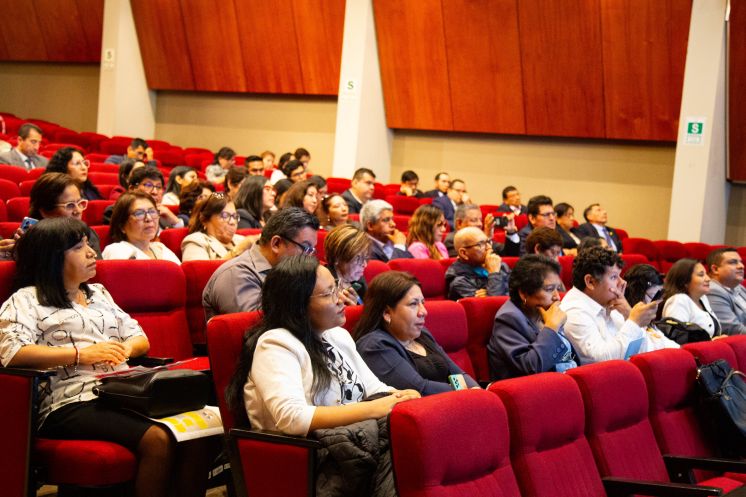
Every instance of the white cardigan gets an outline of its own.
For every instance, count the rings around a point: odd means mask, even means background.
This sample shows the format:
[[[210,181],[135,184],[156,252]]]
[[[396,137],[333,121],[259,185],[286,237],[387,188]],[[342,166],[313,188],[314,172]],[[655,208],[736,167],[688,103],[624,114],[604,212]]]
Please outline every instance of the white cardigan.
[[[140,249],[134,245],[126,241],[113,243],[106,246],[103,251],[102,256],[103,260],[120,259],[154,260]],[[169,261],[180,265],[182,263],[178,258],[170,249],[160,242],[151,242],[150,247],[154,252],[156,259]]]
[[[334,349],[337,367],[342,357],[351,370],[346,371],[352,381],[341,384],[333,372],[330,387],[313,399],[311,395],[313,376],[310,357],[303,344],[286,329],[276,329],[265,332],[259,339],[255,351],[251,370],[244,388],[244,400],[246,411],[253,429],[280,431],[292,435],[307,435],[317,405],[322,406],[334,406],[358,401],[367,396],[393,389],[376,378],[356,350],[354,341],[345,329],[338,327],[323,332],[322,336]],[[352,398],[344,398],[343,393],[352,394]],[[361,392],[357,390],[358,385],[363,387]]]
[[[703,296],[700,300],[705,310],[700,309],[688,294],[682,293],[674,295],[667,299],[663,307],[662,316],[666,318],[673,318],[683,322],[690,322],[702,327],[712,338],[716,330],[720,329],[719,323],[711,308],[707,297]]]

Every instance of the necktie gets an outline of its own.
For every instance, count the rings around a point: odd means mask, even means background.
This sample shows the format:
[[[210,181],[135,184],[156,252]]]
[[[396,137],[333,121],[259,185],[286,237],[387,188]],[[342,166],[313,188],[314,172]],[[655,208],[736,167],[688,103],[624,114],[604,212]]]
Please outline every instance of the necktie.
[[[27,166],[27,169],[30,170],[34,168],[34,165],[32,161],[31,162],[31,158],[27,158],[25,162],[26,162]]]
[[[604,237],[609,247],[615,250],[617,250],[616,249],[615,245],[610,236],[608,231],[604,226],[603,231]]]

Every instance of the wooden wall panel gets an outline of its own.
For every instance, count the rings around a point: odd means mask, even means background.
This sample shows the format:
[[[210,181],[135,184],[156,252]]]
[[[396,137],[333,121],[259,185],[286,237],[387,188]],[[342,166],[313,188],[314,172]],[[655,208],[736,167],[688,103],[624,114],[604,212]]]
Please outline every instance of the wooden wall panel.
[[[101,53],[103,30],[103,22],[104,0],[77,0],[78,11],[81,17],[83,29],[82,31],[85,37],[88,49],[88,54],[89,60],[98,62],[100,61]]]
[[[602,51],[600,27],[599,0],[519,0],[518,5],[523,81],[527,133],[533,135],[600,137],[605,136],[604,117]]]
[[[149,89],[195,90],[195,85],[189,47],[187,41],[187,35],[185,31],[180,0],[130,0],[138,37],[139,46]]]
[[[606,131],[607,138],[663,140],[675,141],[676,137],[682,90],[691,5],[691,0],[661,0],[653,2],[646,0],[601,0],[601,17],[603,37],[604,91],[605,101]]]
[[[61,61],[90,62],[89,50],[80,14],[75,0],[34,0],[33,4],[36,10],[36,15],[41,32],[44,39],[49,61]]]
[[[338,93],[344,25],[345,7],[345,0],[293,0],[293,8],[295,19],[295,28],[303,86],[305,94],[334,95]]]
[[[746,183],[746,120],[746,95],[743,90],[746,86],[746,0],[732,0],[728,33],[728,127],[728,179],[737,182]]]
[[[0,27],[0,61],[5,61],[10,60],[10,54],[6,45],[5,40],[2,34],[2,27]]]
[[[267,93],[303,93],[303,80],[296,36],[296,26],[292,0],[235,0],[236,17],[241,20],[241,34],[235,46],[241,50],[247,90],[252,92]]]
[[[33,2],[28,1],[0,0],[0,11],[4,20],[0,28],[0,34],[3,38],[9,55],[9,60],[16,61],[40,61],[47,60],[48,55],[40,27],[36,15],[36,10]]]
[[[374,11],[387,121],[388,127],[397,128],[444,130],[453,130],[453,124],[441,0],[374,0]]]
[[[443,5],[443,16],[454,129],[460,131],[520,134],[525,133],[525,128],[517,8],[515,0],[444,0]]]
[[[181,0],[181,5],[188,48],[194,75],[195,89],[207,91],[246,92],[246,80],[244,74],[244,65],[240,49],[240,44],[235,7],[232,0],[227,0],[215,2],[211,0]],[[251,26],[255,21],[249,18]]]

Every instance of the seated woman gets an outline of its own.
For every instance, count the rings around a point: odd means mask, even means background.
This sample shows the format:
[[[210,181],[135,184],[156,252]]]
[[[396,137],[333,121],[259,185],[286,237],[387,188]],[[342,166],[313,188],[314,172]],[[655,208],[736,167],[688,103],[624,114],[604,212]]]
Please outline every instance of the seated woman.
[[[288,189],[281,204],[281,208],[290,207],[296,207],[304,209],[309,213],[315,215],[318,206],[317,187],[310,181],[304,180],[295,183]]]
[[[468,387],[478,387],[477,383],[457,366],[437,343],[424,325],[427,314],[421,289],[417,280],[407,272],[387,271],[373,279],[365,297],[363,313],[353,333],[357,342],[357,350],[371,369],[380,379],[396,388],[417,390],[422,396],[454,390],[449,383],[449,375],[463,375]]]
[[[328,196],[328,187],[327,182],[325,178],[319,175],[313,175],[308,177],[308,181],[315,185],[317,189],[317,196],[319,203]]]
[[[88,171],[90,164],[84,157],[81,151],[73,147],[63,147],[58,149],[49,161],[46,168],[46,172],[52,172],[68,174],[75,181],[79,184],[80,192],[83,198],[90,200],[99,200],[103,198],[96,186],[92,184],[88,177]]]
[[[81,221],[83,213],[89,202],[81,196],[79,184],[71,176],[61,173],[44,173],[36,180],[30,192],[30,207],[28,217],[38,220],[57,217],[72,217]],[[87,227],[87,241],[96,254],[99,260],[101,257],[100,241],[96,232]]]
[[[126,158],[119,165],[118,179],[119,185],[113,188],[108,200],[117,200],[121,194],[128,190],[129,179],[134,170],[145,166],[144,162],[136,159]]]
[[[225,191],[230,199],[234,199],[243,181],[249,176],[247,167],[241,166],[233,166],[227,171],[225,182]]]
[[[189,233],[183,240],[181,245],[182,253],[182,261],[201,260],[230,259],[239,255],[252,246],[253,238],[236,234],[237,224],[239,218],[233,203],[225,193],[214,193],[207,199],[197,203],[193,210],[189,225]]]
[[[149,194],[138,191],[133,191],[122,194],[114,206],[110,228],[110,236],[113,242],[105,247],[103,254],[104,260],[115,259],[164,260],[180,264],[178,257],[167,247],[159,242],[153,241],[157,234],[159,215],[154,199]]]
[[[183,187],[179,195],[179,212],[177,216],[183,223],[184,226],[188,225],[193,208],[198,201],[208,198],[211,194],[215,192],[215,188],[212,183],[205,181],[196,181]]]
[[[362,305],[367,287],[363,274],[368,261],[370,257],[371,243],[370,239],[365,232],[352,225],[342,225],[329,232],[324,241],[324,249],[327,266],[337,281],[340,288],[340,298],[345,305]]]
[[[274,188],[266,177],[262,176],[248,176],[241,185],[235,197],[235,201],[236,210],[239,215],[238,229],[244,229],[248,228],[257,229],[261,229],[271,215],[274,204],[276,193]]]
[[[706,331],[710,337],[716,337],[721,335],[721,325],[712,310],[706,296],[709,291],[710,279],[703,265],[695,259],[680,259],[671,267],[665,277],[663,298],[664,302],[662,313],[663,318],[673,318],[683,322],[694,323]]]
[[[559,203],[554,206],[557,216],[556,225],[556,231],[560,234],[563,243],[562,248],[565,255],[577,255],[578,248],[581,240],[573,231],[575,228],[574,207],[567,203]]]
[[[347,224],[349,213],[349,209],[346,202],[342,196],[338,194],[333,194],[324,198],[321,202],[317,211],[317,218],[318,216],[323,229],[330,231],[336,227]]]
[[[637,264],[628,269],[625,273],[624,278],[626,282],[625,297],[631,308],[639,302],[648,303],[661,298],[664,281],[657,269],[651,265],[647,264]]]
[[[560,267],[557,262],[544,256],[531,254],[523,257],[514,266],[509,279],[509,299],[496,314],[491,337],[487,346],[491,380],[498,380],[550,371],[562,372],[577,366],[577,358],[570,343],[564,336],[563,326],[567,315],[559,308]]]
[[[208,181],[215,184],[220,184],[224,183],[226,174],[231,167],[235,165],[235,159],[236,153],[231,147],[222,147],[214,155],[213,164],[207,166],[205,170],[205,175]]]
[[[198,181],[198,176],[195,169],[187,166],[176,166],[171,171],[162,201],[162,205],[179,205],[179,195],[183,187],[193,182]]]
[[[125,446],[137,455],[138,465],[135,482],[135,495],[165,495],[170,484],[177,495],[204,496],[208,461],[200,455],[206,453],[203,443],[176,446],[168,431],[142,416],[100,404],[92,390],[98,383],[97,375],[127,369],[126,359],[146,354],[149,342],[137,322],[119,308],[102,285],[85,283],[96,274],[95,254],[87,244],[88,228],[73,216],[42,220],[21,237],[16,246],[17,266],[15,292],[0,308],[0,361],[4,367],[26,367],[38,369],[53,369],[57,372],[43,389],[39,408],[40,434],[45,438],[106,440]],[[177,454],[190,464],[175,478]]]
[[[439,208],[426,204],[417,208],[409,222],[409,229],[407,239],[407,250],[411,253],[414,258],[425,259],[429,258],[437,260],[448,258],[448,251],[442,241],[446,231],[447,223],[443,213]]]
[[[357,352],[349,333],[340,327],[345,321],[344,306],[339,298],[339,290],[331,274],[315,257],[301,255],[282,259],[267,276],[262,291],[262,321],[247,333],[242,353],[227,393],[228,401],[240,420],[245,412],[253,429],[279,431],[292,435],[305,435],[316,429],[337,427],[360,421],[386,416],[397,403],[420,396],[412,390],[398,391],[383,383],[371,372]],[[369,397],[388,392],[392,394],[366,402],[360,402]]]

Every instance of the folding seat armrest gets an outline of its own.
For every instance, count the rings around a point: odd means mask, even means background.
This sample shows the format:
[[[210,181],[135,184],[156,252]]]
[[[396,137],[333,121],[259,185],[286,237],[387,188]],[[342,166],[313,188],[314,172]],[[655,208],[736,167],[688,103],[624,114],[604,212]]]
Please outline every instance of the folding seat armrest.
[[[722,495],[722,490],[718,488],[681,483],[677,483],[644,481],[612,477],[603,477],[602,481],[608,497],[624,497],[636,495],[642,495],[666,497],[699,497],[718,496]]]
[[[746,473],[746,461],[730,459],[671,455],[664,455],[664,461],[670,477],[672,481],[683,482],[694,482],[695,480],[691,470],[695,469],[721,472]]]
[[[38,379],[42,379],[56,374],[55,370],[42,370],[26,368],[0,367],[0,375],[9,375],[31,377],[37,377]]]
[[[174,362],[174,358],[166,358],[146,356],[140,356],[128,359],[127,363],[131,367],[137,366],[150,367],[156,367],[166,365]]]
[[[321,447],[319,441],[303,437],[286,435],[280,432],[260,430],[239,429],[235,428],[230,430],[231,437],[250,439],[267,442],[304,447],[311,449],[316,449]]]

